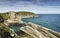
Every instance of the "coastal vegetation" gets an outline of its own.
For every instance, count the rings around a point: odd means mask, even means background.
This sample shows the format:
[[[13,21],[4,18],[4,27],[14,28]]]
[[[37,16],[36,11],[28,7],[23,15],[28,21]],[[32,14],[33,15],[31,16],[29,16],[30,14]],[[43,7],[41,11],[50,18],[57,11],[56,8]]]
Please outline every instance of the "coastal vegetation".
[[[21,12],[15,12],[17,15],[24,16],[36,15],[35,13],[31,12],[23,11],[19,11]],[[6,12],[4,13],[0,13],[0,14],[6,21],[9,17],[10,12]]]
[[[3,23],[4,21],[3,17],[1,15],[0,17],[0,23]]]
[[[35,13],[31,12],[23,11],[19,11],[21,12],[17,12],[15,13],[21,16],[25,16],[36,15]]]
[[[9,13],[5,12],[7,13],[0,13],[0,17],[1,15],[5,20],[9,18]]]
[[[4,24],[4,20],[6,20],[10,18],[10,16],[9,16],[10,12],[0,13],[0,38],[20,38],[20,37],[25,37],[28,38],[28,37],[31,37],[31,36],[25,33],[23,33],[23,35],[22,34],[19,36],[19,35],[16,35],[14,30],[8,26]],[[36,15],[34,13],[31,12],[21,11],[21,12],[13,12],[16,13],[17,15],[20,15],[20,16],[30,16],[30,15]],[[14,36],[12,36],[14,34]],[[22,36],[21,35],[22,35]]]
[[[9,38],[7,37],[12,38],[17,38],[19,36],[16,36],[16,35],[12,37],[11,35],[15,33],[10,29],[12,28],[10,28],[4,24],[2,23],[0,23],[0,38],[4,37],[2,38]]]

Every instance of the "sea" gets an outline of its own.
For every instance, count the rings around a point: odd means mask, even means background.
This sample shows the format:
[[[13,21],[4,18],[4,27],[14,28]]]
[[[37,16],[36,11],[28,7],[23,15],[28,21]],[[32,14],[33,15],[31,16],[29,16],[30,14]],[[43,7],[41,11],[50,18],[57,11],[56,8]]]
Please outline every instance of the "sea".
[[[55,31],[60,32],[60,14],[38,14],[37,13],[38,17],[30,18],[23,18],[22,21],[27,22],[32,22],[40,25],[47,28],[51,29]]]

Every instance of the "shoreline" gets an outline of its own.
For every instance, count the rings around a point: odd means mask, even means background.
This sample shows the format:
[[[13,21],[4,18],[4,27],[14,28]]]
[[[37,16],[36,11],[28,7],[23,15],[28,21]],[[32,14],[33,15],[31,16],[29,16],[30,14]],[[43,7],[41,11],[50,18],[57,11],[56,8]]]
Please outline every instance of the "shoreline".
[[[49,30],[53,32],[58,33],[60,34],[59,32],[53,30],[42,26],[31,22],[28,22],[28,24],[37,25],[37,26],[42,28],[48,31],[49,31]]]
[[[28,16],[21,16],[21,18],[32,18],[30,17],[34,18],[39,16],[37,15],[32,15]]]
[[[41,38],[43,37],[44,38],[52,37],[53,38],[59,38],[60,37],[60,33],[50,29],[46,28],[34,23],[30,22],[29,21],[26,25],[26,26],[21,27],[20,30],[30,35],[35,38],[36,37],[39,37],[40,38],[41,35]],[[35,36],[35,35],[36,35],[37,36]]]

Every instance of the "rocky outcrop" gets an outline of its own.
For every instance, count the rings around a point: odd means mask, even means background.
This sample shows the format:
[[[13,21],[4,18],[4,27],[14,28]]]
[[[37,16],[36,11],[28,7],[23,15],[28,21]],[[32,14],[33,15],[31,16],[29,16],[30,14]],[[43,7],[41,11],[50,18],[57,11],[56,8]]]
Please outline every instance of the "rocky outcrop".
[[[28,34],[34,38],[60,38],[60,33],[54,31],[50,29],[48,29],[37,24],[31,23],[31,22],[27,24],[26,25],[26,26],[20,28],[20,30],[21,30]]]

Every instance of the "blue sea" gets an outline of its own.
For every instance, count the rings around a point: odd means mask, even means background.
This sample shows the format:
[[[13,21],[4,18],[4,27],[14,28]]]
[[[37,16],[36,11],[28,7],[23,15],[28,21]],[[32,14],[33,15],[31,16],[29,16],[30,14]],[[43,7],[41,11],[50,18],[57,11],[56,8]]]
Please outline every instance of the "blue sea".
[[[25,22],[32,22],[40,25],[47,28],[51,29],[55,31],[60,32],[60,14],[38,14],[38,17],[32,18],[23,18],[22,20]]]

